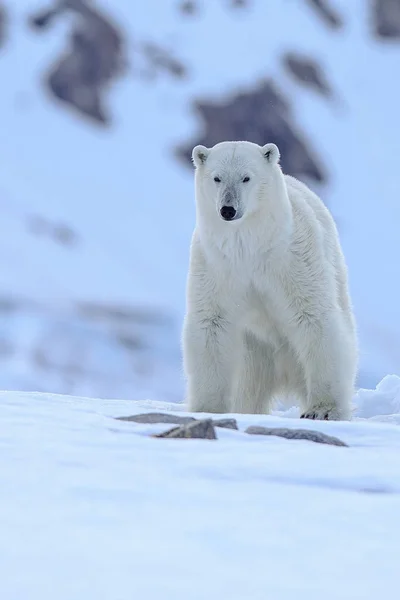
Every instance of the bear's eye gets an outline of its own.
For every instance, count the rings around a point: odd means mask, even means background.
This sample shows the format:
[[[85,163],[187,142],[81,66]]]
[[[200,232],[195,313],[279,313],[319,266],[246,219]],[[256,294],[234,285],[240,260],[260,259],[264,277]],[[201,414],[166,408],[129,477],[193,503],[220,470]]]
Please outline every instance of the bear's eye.
[[[220,178],[216,176],[215,178],[214,176],[214,182],[219,183],[221,182],[221,179]]]
[[[245,183],[249,182],[250,181],[250,177],[248,176],[247,176],[243,178],[242,182]]]

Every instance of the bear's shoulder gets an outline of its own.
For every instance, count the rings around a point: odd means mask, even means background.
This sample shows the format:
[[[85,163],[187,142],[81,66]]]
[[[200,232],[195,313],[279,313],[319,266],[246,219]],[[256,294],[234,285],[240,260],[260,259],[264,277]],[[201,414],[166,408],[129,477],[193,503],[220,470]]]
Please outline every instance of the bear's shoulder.
[[[336,236],[336,227],[332,216],[329,210],[319,196],[314,192],[304,183],[292,176],[288,175],[284,175],[288,195],[293,209],[300,217],[315,219],[318,224],[322,227],[325,232]]]

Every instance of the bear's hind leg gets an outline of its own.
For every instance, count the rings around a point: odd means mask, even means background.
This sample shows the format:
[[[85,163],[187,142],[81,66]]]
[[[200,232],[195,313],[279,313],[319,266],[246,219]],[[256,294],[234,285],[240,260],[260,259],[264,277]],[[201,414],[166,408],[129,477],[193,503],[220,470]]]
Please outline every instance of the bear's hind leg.
[[[324,420],[349,420],[351,415],[351,405],[355,373],[355,357],[350,340],[342,323],[338,320],[328,318],[324,321],[308,323],[297,331],[296,339],[297,351],[304,368],[307,391],[307,400],[301,418]]]
[[[253,414],[265,414],[270,412],[275,386],[275,371],[273,359],[273,349],[269,346],[256,338],[252,333],[247,331],[243,333],[242,352],[238,358],[232,392],[231,404],[230,408],[232,413]]]

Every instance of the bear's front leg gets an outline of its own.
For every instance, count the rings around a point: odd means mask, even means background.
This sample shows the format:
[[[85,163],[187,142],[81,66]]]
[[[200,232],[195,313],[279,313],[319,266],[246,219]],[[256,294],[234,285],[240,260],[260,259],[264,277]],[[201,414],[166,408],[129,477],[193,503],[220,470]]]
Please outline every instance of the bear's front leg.
[[[228,403],[231,387],[233,364],[233,355],[234,346],[232,340],[232,329],[230,324],[217,313],[205,315],[203,311],[202,313],[188,314],[185,319],[183,331],[183,355],[184,369],[187,380],[187,403],[189,411],[198,412],[224,413],[228,411]]]
[[[276,380],[274,362],[274,353],[273,348],[255,337],[253,333],[245,331],[243,335],[243,347],[237,359],[237,363],[230,407],[230,411],[234,413],[251,414],[264,414],[270,412]]]
[[[313,318],[307,314],[307,318],[301,319],[297,327],[293,337],[296,352],[304,370],[307,392],[306,402],[301,417],[306,418],[324,420],[349,420],[351,415],[351,406],[355,373],[354,366],[355,362],[351,344],[346,331],[338,315],[332,315],[325,318]]]

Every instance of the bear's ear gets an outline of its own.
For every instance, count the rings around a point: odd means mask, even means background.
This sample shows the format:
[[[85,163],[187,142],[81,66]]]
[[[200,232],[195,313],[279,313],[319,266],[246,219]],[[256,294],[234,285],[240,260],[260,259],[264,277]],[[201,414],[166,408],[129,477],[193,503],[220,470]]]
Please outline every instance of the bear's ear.
[[[262,152],[265,158],[269,163],[274,165],[278,163],[280,158],[280,152],[278,146],[273,143],[268,143],[262,147]]]
[[[199,167],[204,164],[207,158],[209,153],[209,149],[202,145],[198,145],[196,146],[195,146],[192,152],[192,160],[195,166]]]

